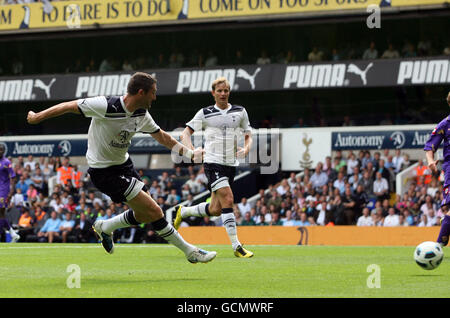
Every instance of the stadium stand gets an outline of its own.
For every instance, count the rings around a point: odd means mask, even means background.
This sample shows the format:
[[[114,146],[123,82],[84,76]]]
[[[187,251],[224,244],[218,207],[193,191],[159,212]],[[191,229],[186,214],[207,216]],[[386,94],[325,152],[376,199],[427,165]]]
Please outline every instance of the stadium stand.
[[[339,151],[328,166],[326,158],[313,169],[306,169],[301,173],[291,173],[266,189],[261,189],[248,203],[246,197],[233,205],[238,225],[323,226],[346,225],[387,226],[437,226],[442,213],[440,208],[442,179],[439,175],[430,175],[427,169],[412,168],[417,172],[412,174],[407,191],[402,195],[396,194],[395,177],[401,172],[416,164],[409,161],[408,156],[396,152],[396,167],[392,162],[393,153],[387,150],[371,155],[369,151],[360,151],[357,157],[349,150],[345,155]],[[38,194],[32,197],[26,196],[23,201],[12,201],[7,212],[8,219],[20,232],[23,242],[46,241],[46,237],[39,237],[38,233],[54,210],[61,221],[69,214],[75,225],[67,235],[67,242],[96,242],[95,238],[90,227],[83,227],[91,224],[98,218],[109,218],[126,210],[126,204],[114,204],[109,198],[98,191],[90,182],[88,174],[84,173],[77,187],[73,179],[68,185],[57,184],[52,188],[48,188],[48,180],[57,175],[57,171],[62,164],[62,158],[57,157],[33,159],[34,165],[25,163],[22,156],[12,160],[18,179],[24,179],[23,191],[33,184],[33,178],[42,166],[46,172]],[[197,166],[179,167],[169,170],[149,170],[139,169],[139,173],[152,196],[165,212],[179,203],[187,204],[192,203],[194,196],[205,190],[206,185],[203,170]],[[115,232],[116,241],[124,243],[153,242],[163,242],[152,230],[150,224]],[[376,198],[376,171],[382,171],[383,164],[387,170],[385,175],[388,179],[388,195],[384,198]],[[205,219],[191,218],[183,222],[182,226],[203,225],[221,225],[220,218]],[[343,185],[336,181],[341,173]],[[20,184],[16,184],[16,194],[19,194]],[[389,216],[389,211],[393,207],[394,216]],[[61,237],[57,237],[53,242],[62,242]],[[200,196],[204,200],[209,196],[204,193]],[[350,162],[356,157],[356,164]],[[353,165],[353,169],[348,169],[349,164]],[[363,213],[363,209],[368,209],[368,213]],[[21,218],[29,218],[28,222]],[[385,165],[385,160],[391,164]]]

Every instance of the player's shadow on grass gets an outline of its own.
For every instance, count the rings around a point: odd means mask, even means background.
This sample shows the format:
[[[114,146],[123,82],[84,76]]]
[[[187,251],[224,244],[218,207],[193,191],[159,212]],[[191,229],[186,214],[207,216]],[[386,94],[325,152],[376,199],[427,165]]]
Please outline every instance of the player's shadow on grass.
[[[445,275],[439,274],[417,274],[415,275],[411,275],[409,276],[416,277],[442,277]]]

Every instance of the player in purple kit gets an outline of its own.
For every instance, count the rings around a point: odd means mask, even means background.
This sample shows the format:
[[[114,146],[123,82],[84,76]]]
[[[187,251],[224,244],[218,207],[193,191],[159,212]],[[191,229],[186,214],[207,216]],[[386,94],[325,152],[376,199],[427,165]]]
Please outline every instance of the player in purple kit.
[[[448,116],[440,122],[432,132],[429,139],[426,143],[424,149],[426,152],[426,158],[428,162],[428,166],[432,172],[437,172],[437,166],[438,160],[434,159],[434,154],[439,147],[442,141],[444,141],[443,150],[443,155],[444,157],[442,167],[444,174],[443,199],[441,205],[442,210],[445,214],[441,221],[441,227],[437,242],[444,246],[448,244],[450,229],[450,212],[448,206],[450,203],[450,116]],[[447,102],[450,107],[450,91],[447,96]]]
[[[8,159],[4,157],[5,151],[6,150],[4,145],[0,143],[0,231],[4,230],[3,229],[11,235],[12,242],[16,242],[21,238],[14,230],[10,225],[5,216],[5,211],[8,206],[9,201],[12,196],[14,192],[15,178],[15,174],[11,163]]]

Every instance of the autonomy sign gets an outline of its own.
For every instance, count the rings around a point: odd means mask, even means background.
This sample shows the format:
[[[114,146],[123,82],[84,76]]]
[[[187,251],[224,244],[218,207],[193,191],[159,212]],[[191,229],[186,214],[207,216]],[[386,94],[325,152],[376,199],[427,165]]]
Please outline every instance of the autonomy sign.
[[[366,131],[338,132],[332,132],[332,150],[362,150],[375,149],[379,150],[384,149],[412,149],[423,148],[430,135],[430,130],[396,130],[394,131],[374,131],[370,132]]]

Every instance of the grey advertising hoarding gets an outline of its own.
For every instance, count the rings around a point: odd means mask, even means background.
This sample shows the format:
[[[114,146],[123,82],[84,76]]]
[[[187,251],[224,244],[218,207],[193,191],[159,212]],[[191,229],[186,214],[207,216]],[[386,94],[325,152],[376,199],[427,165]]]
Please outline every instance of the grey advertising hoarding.
[[[239,92],[296,90],[300,89],[373,87],[450,84],[450,57],[436,57],[423,59],[397,59],[341,61],[317,63],[254,65],[228,66],[214,68],[145,70],[156,77],[158,81],[158,94],[162,96],[166,95],[206,93],[210,90],[210,86],[213,80],[220,76],[225,76],[230,82],[232,90]],[[102,95],[119,95],[125,93],[128,81],[133,72],[119,72],[115,73],[93,73],[12,77],[0,77],[0,102],[25,101],[67,100]]]

